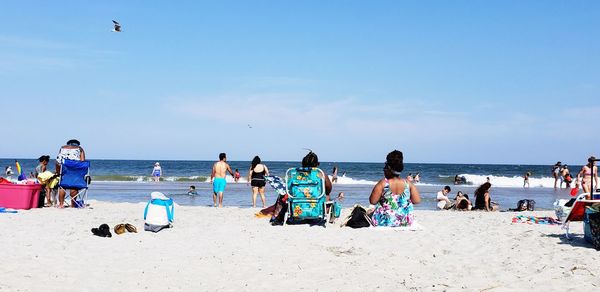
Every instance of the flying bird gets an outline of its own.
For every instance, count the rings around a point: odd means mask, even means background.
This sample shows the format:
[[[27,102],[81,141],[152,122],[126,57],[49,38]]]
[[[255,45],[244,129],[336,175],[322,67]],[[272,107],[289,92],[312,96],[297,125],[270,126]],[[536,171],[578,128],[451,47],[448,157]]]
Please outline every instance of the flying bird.
[[[114,20],[112,20],[112,21],[114,25],[114,27],[112,31],[115,32],[121,32],[121,25],[119,24],[120,23]]]
[[[248,128],[252,128],[252,127],[249,123],[248,126],[247,124]]]

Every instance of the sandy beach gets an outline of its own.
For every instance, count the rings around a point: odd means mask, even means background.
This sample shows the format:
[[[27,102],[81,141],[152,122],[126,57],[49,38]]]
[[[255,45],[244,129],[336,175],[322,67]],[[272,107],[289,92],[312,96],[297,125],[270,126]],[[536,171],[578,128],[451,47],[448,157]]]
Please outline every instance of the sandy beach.
[[[583,240],[581,223],[572,223],[575,240],[566,241],[559,226],[519,224],[510,223],[515,213],[416,211],[416,218],[424,230],[408,231],[339,228],[340,220],[326,228],[303,225],[279,227],[270,226],[267,219],[254,218],[255,209],[176,206],[174,227],[155,234],[143,231],[143,211],[146,204],[118,203],[91,201],[91,208],[60,210],[53,208],[35,209],[14,214],[0,214],[1,245],[0,291],[165,291],[248,291],[280,289],[314,291],[390,291],[394,290],[479,291],[497,291],[532,290],[536,291],[593,290],[600,286],[600,255]],[[139,233],[127,233],[107,238],[94,237],[89,230],[105,222],[111,226],[127,222],[134,224]],[[551,211],[542,212],[531,212],[538,216],[553,216]],[[350,209],[345,209],[342,215],[347,215]]]

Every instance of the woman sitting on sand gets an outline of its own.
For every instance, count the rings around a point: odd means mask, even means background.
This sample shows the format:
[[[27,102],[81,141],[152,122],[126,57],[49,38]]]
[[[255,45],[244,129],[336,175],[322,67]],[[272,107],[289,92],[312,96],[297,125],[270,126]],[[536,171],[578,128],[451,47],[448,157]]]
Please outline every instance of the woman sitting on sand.
[[[302,167],[318,167],[320,164],[318,160],[318,157],[314,152],[310,151],[302,160]],[[330,194],[332,190],[332,184],[330,179],[328,175],[325,175],[324,178],[325,184],[325,188],[326,200],[330,202]]]
[[[491,183],[487,182],[479,186],[475,191],[475,205],[472,210],[475,210],[496,211],[498,207],[497,205],[492,203],[490,193]]]
[[[375,209],[372,214],[373,226],[387,226],[391,227],[410,226],[413,222],[413,204],[420,204],[420,197],[419,192],[413,184],[399,177],[404,167],[403,162],[403,153],[395,149],[387,155],[385,165],[383,169],[384,173],[384,178],[379,181],[374,187],[369,199],[371,204],[376,205]]]

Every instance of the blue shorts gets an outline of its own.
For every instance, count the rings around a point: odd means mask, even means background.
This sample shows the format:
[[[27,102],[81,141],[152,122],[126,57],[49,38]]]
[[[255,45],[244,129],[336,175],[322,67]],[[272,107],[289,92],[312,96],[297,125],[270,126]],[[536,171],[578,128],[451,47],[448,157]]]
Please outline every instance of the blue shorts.
[[[216,193],[220,193],[224,192],[226,186],[226,182],[227,183],[225,178],[214,178],[213,183],[213,191]]]

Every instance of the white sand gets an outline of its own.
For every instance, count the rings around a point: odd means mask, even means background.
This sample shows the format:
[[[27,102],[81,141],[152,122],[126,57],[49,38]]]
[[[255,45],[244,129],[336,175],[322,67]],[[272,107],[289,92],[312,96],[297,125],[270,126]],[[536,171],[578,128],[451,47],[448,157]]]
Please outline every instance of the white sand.
[[[570,242],[565,240],[560,226],[511,224],[512,213],[416,211],[417,218],[425,231],[389,231],[342,228],[330,225],[326,228],[305,226],[270,226],[267,219],[255,219],[253,209],[193,207],[178,206],[175,211],[175,227],[155,234],[143,231],[142,215],[145,204],[111,203],[91,201],[93,209],[79,210],[61,210],[50,208],[22,211],[17,214],[0,214],[0,291],[166,291],[240,290],[245,291],[303,290],[314,291],[432,290],[507,291],[519,290],[562,291],[569,289],[597,290],[600,285],[600,254],[583,240],[581,223],[571,224],[576,239]],[[94,237],[89,230],[105,222],[111,226],[127,222],[136,225],[140,233],[127,233],[107,238]],[[539,216],[552,216],[552,212],[533,212]]]

